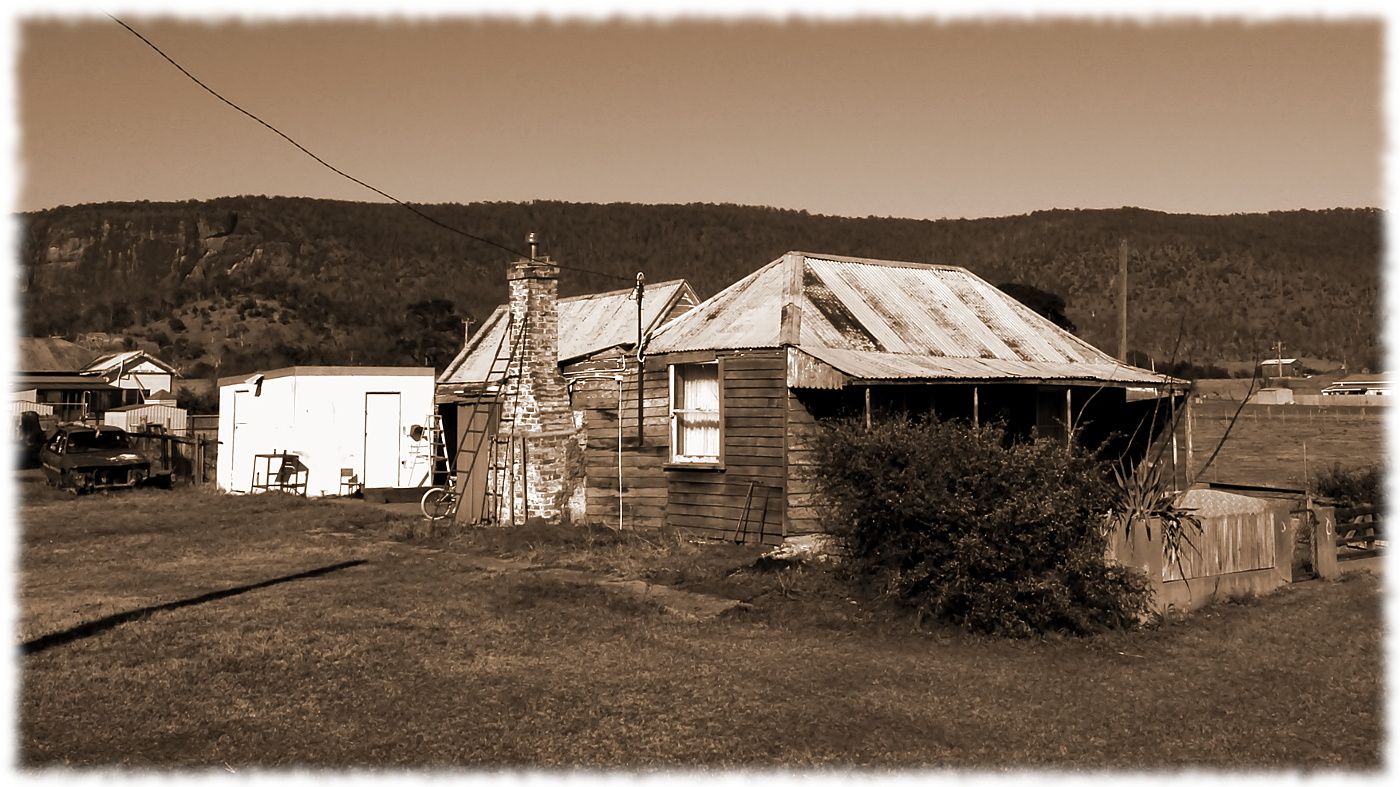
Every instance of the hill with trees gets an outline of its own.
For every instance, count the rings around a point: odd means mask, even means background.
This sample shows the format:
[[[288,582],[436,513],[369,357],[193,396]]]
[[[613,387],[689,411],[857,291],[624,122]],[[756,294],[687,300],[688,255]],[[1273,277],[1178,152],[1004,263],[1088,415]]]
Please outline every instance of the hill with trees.
[[[961,265],[996,284],[1013,285],[1099,347],[1116,352],[1117,257],[1120,238],[1130,241],[1130,344],[1159,365],[1174,357],[1197,364],[1268,356],[1272,341],[1283,340],[1286,354],[1345,359],[1352,368],[1378,365],[1382,212],[1371,208],[1216,216],[1169,214],[1138,209],[1054,210],[1001,218],[945,220],[839,217],[740,205],[583,204],[539,202],[420,205],[433,218],[515,249],[529,231],[540,233],[541,251],[562,264],[618,277],[568,270],[560,277],[563,296],[627,287],[640,269],[652,282],[684,276],[704,298],[790,249]],[[440,229],[395,205],[296,198],[248,196],[173,203],[108,203],[61,207],[23,214],[20,259],[24,329],[31,335],[118,334],[179,364],[187,376],[205,377],[289,364],[431,364],[441,368],[462,343],[462,319],[479,320],[505,298],[505,252]]]

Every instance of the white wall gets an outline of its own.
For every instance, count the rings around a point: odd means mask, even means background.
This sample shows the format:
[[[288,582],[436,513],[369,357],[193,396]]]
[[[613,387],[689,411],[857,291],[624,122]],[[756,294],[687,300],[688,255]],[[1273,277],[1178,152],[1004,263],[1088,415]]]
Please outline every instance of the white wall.
[[[132,389],[142,388],[151,393],[163,390],[173,392],[173,375],[150,361],[145,361],[132,367],[124,368],[122,375],[113,383],[117,388]]]
[[[219,454],[217,469],[217,485],[227,491],[243,492],[250,491],[255,454],[285,451],[299,456],[309,470],[307,494],[312,496],[340,494],[342,468],[350,468],[363,483],[368,468],[373,476],[394,481],[393,486],[406,487],[425,485],[430,469],[431,448],[424,441],[414,442],[407,433],[414,424],[427,426],[433,413],[434,377],[430,374],[303,373],[263,379],[261,394],[254,396],[255,386],[244,382],[220,386]],[[371,392],[399,393],[398,454],[365,457],[365,396]]]

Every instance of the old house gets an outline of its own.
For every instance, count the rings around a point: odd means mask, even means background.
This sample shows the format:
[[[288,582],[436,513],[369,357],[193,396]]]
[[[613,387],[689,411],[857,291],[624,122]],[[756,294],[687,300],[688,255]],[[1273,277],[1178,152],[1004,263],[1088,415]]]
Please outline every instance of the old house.
[[[129,350],[121,352],[103,354],[95,358],[84,367],[83,372],[102,377],[119,389],[139,392],[142,402],[168,402],[173,404],[175,381],[179,375],[176,369],[168,363],[141,350]]]
[[[1011,434],[1074,437],[1122,454],[1140,454],[1185,403],[1187,383],[1117,362],[962,268],[790,252],[680,315],[669,315],[645,335],[641,373],[628,351],[567,357],[510,352],[508,340],[530,345],[509,328],[495,328],[500,338],[473,340],[439,381],[439,402],[468,365],[475,381],[492,380],[505,392],[518,377],[557,377],[549,391],[564,391],[576,430],[560,463],[546,473],[566,479],[563,487],[547,487],[572,518],[627,527],[675,526],[701,535],[770,541],[823,529],[809,477],[811,437],[821,419],[843,416],[874,418],[897,411],[1004,423]],[[462,517],[502,521],[506,500],[525,507],[518,491],[497,491],[491,479],[524,472],[498,455],[523,449],[535,439],[503,441],[511,415],[510,405],[496,417],[481,405],[482,429],[459,428],[459,439],[501,425],[496,435],[477,438],[498,456],[475,459],[498,472],[464,473],[481,480],[479,507]],[[554,324],[548,297],[531,300],[513,279],[510,318],[499,312],[494,320],[528,320],[536,308],[542,325]],[[481,383],[457,389],[460,403],[490,387]],[[570,433],[561,418],[542,432]],[[561,301],[556,325],[567,325]],[[511,276],[526,275],[518,262]]]
[[[154,401],[173,403],[174,382],[178,374],[171,365],[141,350],[134,350],[112,353],[100,353],[71,341],[56,337],[27,337],[20,340],[19,365],[13,385],[15,401],[45,406],[58,420],[74,420],[90,415],[99,415],[111,409]]]
[[[1148,437],[1170,419],[1171,405],[1183,405],[1186,383],[1125,365],[1058,327],[963,268],[790,251],[659,330],[647,345],[644,393],[653,425],[638,448],[634,478],[664,486],[664,509],[653,521],[721,536],[759,533],[764,540],[823,530],[808,474],[811,438],[820,419],[842,416],[873,418],[887,412],[934,413],[940,417],[1003,422],[1013,435],[1070,436],[1120,451],[1143,450]]]

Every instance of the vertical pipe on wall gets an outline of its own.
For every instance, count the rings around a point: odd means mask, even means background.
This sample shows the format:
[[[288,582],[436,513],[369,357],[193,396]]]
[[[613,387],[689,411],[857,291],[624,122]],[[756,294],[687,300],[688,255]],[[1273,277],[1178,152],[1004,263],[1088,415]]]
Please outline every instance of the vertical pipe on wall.
[[[618,392],[618,411],[619,415],[618,422],[618,498],[619,532],[623,529],[624,524],[623,501],[623,420],[621,416],[623,407],[623,382],[626,374],[619,374],[617,378]]]
[[[974,426],[980,426],[979,403],[979,388],[975,384],[972,388],[972,420]]]
[[[644,274],[639,271],[636,277],[637,322],[636,329],[636,354],[638,365],[636,427],[637,427],[637,443],[638,447],[642,446],[644,437],[644,408],[642,364],[643,358],[643,301],[645,286]],[[618,418],[621,419],[621,411]]]
[[[865,427],[866,431],[870,431],[872,427],[872,396],[870,386],[864,387],[864,405]]]

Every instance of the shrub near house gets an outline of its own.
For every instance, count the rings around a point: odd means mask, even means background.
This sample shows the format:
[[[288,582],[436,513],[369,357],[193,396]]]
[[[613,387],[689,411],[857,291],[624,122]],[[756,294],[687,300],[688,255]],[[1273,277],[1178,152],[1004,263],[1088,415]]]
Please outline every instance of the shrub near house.
[[[1056,631],[1082,634],[1134,625],[1147,610],[1148,588],[1137,572],[1104,563],[1106,516],[1113,498],[1101,465],[1060,441],[1009,442],[1001,427],[894,417],[866,428],[862,422],[837,422],[824,429],[818,441],[817,484],[825,496],[835,530],[848,544],[853,565],[861,574],[885,581],[889,593],[919,612],[972,630],[1017,636]]]

